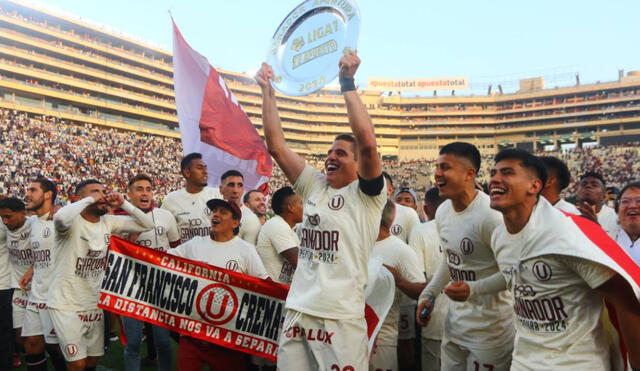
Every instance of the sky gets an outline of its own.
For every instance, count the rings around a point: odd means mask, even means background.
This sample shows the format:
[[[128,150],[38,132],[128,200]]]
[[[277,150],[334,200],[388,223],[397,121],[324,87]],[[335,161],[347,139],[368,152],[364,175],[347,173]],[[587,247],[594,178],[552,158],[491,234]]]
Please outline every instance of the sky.
[[[363,85],[371,77],[398,78],[468,77],[472,86],[501,83],[506,87],[522,78],[544,76],[547,88],[573,82],[578,73],[582,84],[617,80],[619,68],[625,71],[640,70],[640,21],[640,1],[548,0],[527,1],[515,0],[398,0],[394,1],[360,0],[361,26],[358,50],[362,63],[355,79]],[[231,71],[253,73],[265,58],[270,39],[283,18],[299,4],[301,0],[202,0],[40,0],[45,4],[109,26],[152,42],[170,50],[172,44],[169,9],[189,45],[208,58],[212,65]]]

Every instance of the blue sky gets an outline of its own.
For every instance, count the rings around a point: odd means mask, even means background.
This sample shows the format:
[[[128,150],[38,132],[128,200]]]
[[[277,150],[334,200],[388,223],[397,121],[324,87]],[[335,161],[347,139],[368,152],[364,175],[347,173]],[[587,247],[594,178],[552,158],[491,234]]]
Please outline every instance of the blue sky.
[[[582,83],[616,80],[619,69],[640,71],[640,21],[640,0],[606,1],[542,0],[534,1],[502,0],[486,1],[454,0],[404,1],[359,0],[362,20],[358,53],[363,61],[357,76],[358,82],[365,83],[368,77],[404,78],[469,77],[471,83],[489,82],[496,83],[543,75],[558,78],[558,82],[547,79],[547,86],[561,85],[578,72]],[[233,1],[143,0],[47,0],[42,2],[74,14],[99,22],[170,48],[171,44],[170,9],[186,40],[215,66],[239,72],[254,72],[265,57],[269,41],[280,21],[301,1],[297,0],[237,0]]]

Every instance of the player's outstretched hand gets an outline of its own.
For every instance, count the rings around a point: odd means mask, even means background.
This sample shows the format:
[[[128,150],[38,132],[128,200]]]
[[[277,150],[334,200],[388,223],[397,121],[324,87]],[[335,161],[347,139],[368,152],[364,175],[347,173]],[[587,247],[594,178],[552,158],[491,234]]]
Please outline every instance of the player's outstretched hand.
[[[114,208],[119,207],[124,203],[124,198],[121,194],[117,192],[113,192],[105,196],[105,200],[109,206]]]
[[[466,282],[462,281],[455,281],[450,284],[444,288],[444,293],[449,296],[451,300],[458,301],[466,301],[470,295],[471,291],[469,286]]]
[[[339,75],[340,78],[354,78],[356,72],[361,62],[360,58],[357,56],[357,52],[348,50],[344,53],[339,62],[339,66],[340,70]]]
[[[272,68],[268,63],[263,62],[261,66],[260,70],[258,70],[254,78],[258,84],[261,88],[263,95],[272,95],[274,92],[272,87],[270,81],[274,79],[274,73]]]
[[[431,315],[433,308],[433,302],[430,300],[420,300],[416,312],[416,321],[419,326],[424,327],[428,325]]]

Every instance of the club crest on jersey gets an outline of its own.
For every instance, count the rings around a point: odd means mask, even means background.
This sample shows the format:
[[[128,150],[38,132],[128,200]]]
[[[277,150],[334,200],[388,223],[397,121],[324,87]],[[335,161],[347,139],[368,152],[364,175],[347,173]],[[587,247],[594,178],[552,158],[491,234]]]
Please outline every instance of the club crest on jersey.
[[[550,265],[542,261],[538,261],[534,263],[533,268],[533,273],[536,278],[541,281],[548,281],[552,276],[552,271]]]
[[[238,271],[238,267],[239,265],[237,261],[235,260],[231,260],[227,261],[225,268],[229,270],[236,271]]]
[[[164,233],[164,227],[162,226],[157,226],[156,229],[156,234],[159,235],[163,235]]]
[[[206,321],[214,325],[221,325],[230,321],[235,315],[238,310],[238,300],[235,292],[225,285],[219,283],[215,283],[206,287],[201,291],[196,300],[196,308],[201,317]]]
[[[460,248],[464,255],[470,255],[473,253],[474,247],[473,243],[470,239],[465,237],[461,240],[460,244]]]
[[[516,295],[517,295],[521,297],[531,296],[535,296],[536,294],[532,286],[528,285],[515,285],[514,290]]]
[[[19,237],[20,241],[28,239],[30,235],[30,232],[22,232]]]
[[[344,205],[345,201],[343,196],[341,195],[334,195],[328,203],[328,207],[332,210],[340,210]]]
[[[204,214],[208,216],[210,216],[212,214],[212,210],[211,210],[207,207],[205,207],[204,210]]]
[[[43,238],[47,238],[51,236],[51,231],[49,227],[45,227],[43,231],[43,235],[42,233]]]
[[[402,226],[398,224],[393,224],[391,228],[391,233],[396,236],[401,234],[403,230]]]
[[[65,348],[65,352],[71,357],[75,356],[78,352],[78,347],[74,344],[68,344]]]
[[[107,244],[111,243],[110,242],[110,235],[109,233],[105,233],[103,239],[104,237],[104,242]]]
[[[320,223],[320,219],[319,215],[315,214],[316,215],[309,215],[308,218],[309,224],[311,224],[313,226],[318,226]]]

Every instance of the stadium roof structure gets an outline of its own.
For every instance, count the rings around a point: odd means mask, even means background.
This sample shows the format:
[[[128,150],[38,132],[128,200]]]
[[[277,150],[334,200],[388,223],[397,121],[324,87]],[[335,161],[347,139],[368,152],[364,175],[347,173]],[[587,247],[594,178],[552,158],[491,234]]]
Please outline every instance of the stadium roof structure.
[[[101,25],[37,5],[10,0],[0,0],[0,108],[20,110],[34,116],[55,116],[68,122],[87,123],[157,135],[180,138],[173,89],[171,53],[159,47]],[[502,94],[496,86],[492,95],[409,97],[364,90],[360,92],[375,125],[380,151],[383,155],[403,159],[434,157],[443,145],[452,141],[466,141],[476,144],[484,154],[494,153],[502,147],[513,146],[532,150],[548,146],[575,145],[591,142],[614,143],[640,139],[640,72],[630,72],[611,82],[555,88],[544,88],[543,78],[522,79],[517,93]],[[277,96],[287,142],[297,151],[305,154],[325,154],[335,135],[349,131],[344,102],[338,91],[329,89],[304,97]],[[251,77],[237,72],[219,70],[256,127],[262,133],[260,90]]]

